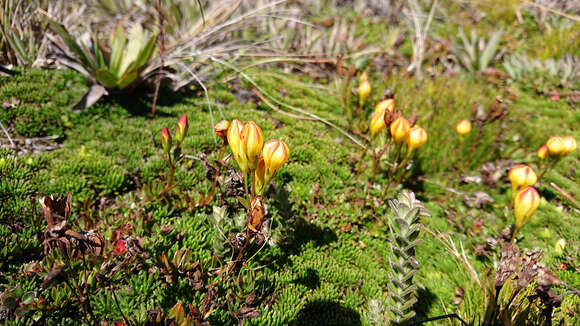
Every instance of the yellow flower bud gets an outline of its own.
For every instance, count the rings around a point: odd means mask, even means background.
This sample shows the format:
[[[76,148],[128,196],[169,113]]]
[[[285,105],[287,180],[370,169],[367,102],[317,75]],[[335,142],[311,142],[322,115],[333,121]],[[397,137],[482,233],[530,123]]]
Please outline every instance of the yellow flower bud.
[[[410,128],[410,126],[408,122],[405,118],[401,116],[391,123],[390,128],[391,135],[394,139],[395,143],[400,144],[404,141],[405,141]]]
[[[428,137],[426,131],[422,128],[418,126],[413,126],[408,133],[406,141],[409,149],[411,151],[421,146],[426,143]]]
[[[571,136],[565,136],[567,137],[563,137],[564,149],[562,153],[564,155],[566,155],[576,150],[577,148],[577,143],[575,139]]]
[[[548,140],[546,146],[547,144],[548,151],[550,155],[555,155],[555,156],[563,154],[565,147],[564,142],[562,138],[557,136],[553,136]]]
[[[177,126],[175,136],[176,141],[180,144],[181,144],[186,135],[186,134],[188,130],[188,124],[187,115],[183,114],[177,123]]]
[[[539,158],[543,160],[548,154],[548,147],[546,145],[542,145],[538,150],[538,152],[537,154]]]
[[[365,104],[366,100],[370,94],[371,92],[371,86],[369,81],[367,80],[362,80],[359,85],[358,91],[359,93],[359,104],[361,107]]]
[[[384,118],[384,109],[383,111],[375,112],[372,117],[371,119],[370,126],[370,133],[371,137],[373,137],[381,131],[386,125]]]
[[[508,173],[508,177],[512,185],[512,190],[514,191],[521,187],[529,186],[533,186],[537,181],[537,177],[535,172],[529,166],[525,165],[517,165],[512,168]]]
[[[227,131],[230,123],[226,120],[221,120],[221,121],[217,123],[214,127],[214,130],[217,136],[218,135],[222,140],[226,141]]]
[[[258,164],[260,158],[260,154],[262,150],[264,143],[264,138],[263,133],[261,129],[256,123],[252,121],[248,121],[243,127],[241,134],[242,144],[242,149],[247,159],[248,166],[251,171],[255,170]]]
[[[161,136],[161,143],[164,150],[167,154],[170,154],[172,143],[172,139],[168,129],[165,125],[162,129]]]
[[[519,190],[516,194],[514,201],[514,205],[515,227],[518,231],[522,226],[526,224],[527,222],[539,205],[540,201],[540,197],[538,193],[535,188],[529,186]]]
[[[244,175],[247,171],[248,167],[247,159],[242,149],[241,132],[243,128],[243,124],[237,119],[234,119],[230,124],[227,131],[227,140],[233,155],[241,170]]]
[[[374,113],[375,112],[376,113],[380,111],[384,114],[385,111],[388,110],[393,113],[395,105],[394,100],[394,99],[390,98],[392,99],[386,99],[379,102],[375,107]]]
[[[470,133],[470,132],[472,128],[471,123],[469,120],[463,119],[465,120],[461,120],[456,126],[456,130],[460,137],[463,137]]]
[[[254,182],[253,187],[254,193],[259,195],[263,194],[263,192],[265,188],[266,183],[265,176],[265,163],[263,158],[261,158],[255,171],[253,180]]]
[[[288,145],[282,141],[278,140],[269,140],[264,144],[263,151],[263,157],[266,169],[265,175],[266,183],[267,183],[280,167],[288,160],[290,153]]]

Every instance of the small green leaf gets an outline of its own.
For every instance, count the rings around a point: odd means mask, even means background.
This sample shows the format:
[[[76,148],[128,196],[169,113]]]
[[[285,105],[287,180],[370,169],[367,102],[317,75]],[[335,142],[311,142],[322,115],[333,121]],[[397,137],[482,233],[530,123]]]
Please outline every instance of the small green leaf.
[[[240,196],[237,196],[237,198],[243,206],[247,209],[249,209],[250,206],[247,200],[244,198]]]
[[[28,305],[29,304],[35,299],[36,295],[36,293],[32,291],[25,292],[21,299],[21,301],[24,305]]]

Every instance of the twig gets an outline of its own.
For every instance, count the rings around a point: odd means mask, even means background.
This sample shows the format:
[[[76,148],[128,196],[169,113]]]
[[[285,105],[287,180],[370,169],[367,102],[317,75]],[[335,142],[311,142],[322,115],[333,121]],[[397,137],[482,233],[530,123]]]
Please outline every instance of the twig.
[[[367,147],[352,135],[327,119],[325,119],[307,111],[300,108],[289,105],[278,100],[266,92],[250,77],[246,74],[235,67],[231,64],[227,62],[212,56],[208,57],[213,61],[219,63],[233,70],[238,73],[263,94],[267,97],[273,102],[279,105],[300,113],[311,117],[333,128],[346,137],[354,143],[362,148],[367,149]]]
[[[578,22],[580,22],[580,17],[571,15],[555,9],[546,6],[541,4],[532,2],[528,0],[523,0],[524,3],[530,5],[549,11],[556,14]]]
[[[204,91],[204,92],[206,99],[210,116],[210,121],[211,125],[210,128],[213,128],[215,125],[212,108],[209,97],[208,91],[206,87],[197,75],[190,69],[187,66],[180,62],[180,66],[186,70],[187,72],[191,74],[193,78],[197,81]],[[217,144],[216,132],[212,132],[214,143]]]
[[[12,148],[16,148],[16,146],[12,139],[10,135],[0,120],[0,126],[4,132],[8,139],[10,143]]]
[[[553,182],[550,182],[550,185],[557,190],[560,194],[566,198],[578,209],[580,209],[580,203],[569,194]]]
[[[252,92],[261,100],[273,110],[279,113],[290,117],[293,118],[301,120],[306,120],[315,121],[316,119],[299,115],[291,114],[293,113],[286,112],[280,109],[276,106],[271,103],[267,98],[263,96],[258,89],[254,88],[252,88]]]
[[[119,311],[126,325],[130,326],[132,325],[128,319],[123,312],[118,301],[113,285],[110,285],[110,289],[112,294],[112,296]]]

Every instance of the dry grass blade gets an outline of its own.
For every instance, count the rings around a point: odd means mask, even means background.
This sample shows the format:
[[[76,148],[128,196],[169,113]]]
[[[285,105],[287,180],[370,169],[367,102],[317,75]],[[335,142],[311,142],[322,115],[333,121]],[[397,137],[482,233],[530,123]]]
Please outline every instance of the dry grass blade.
[[[368,149],[364,144],[346,131],[328,120],[306,111],[300,108],[295,107],[287,104],[278,100],[272,96],[263,89],[248,75],[229,63],[214,57],[210,56],[211,60],[223,65],[239,74],[257,89],[265,96],[271,101],[279,105],[302,114],[308,116],[329,126],[333,128],[353,142],[355,144],[366,150]]]

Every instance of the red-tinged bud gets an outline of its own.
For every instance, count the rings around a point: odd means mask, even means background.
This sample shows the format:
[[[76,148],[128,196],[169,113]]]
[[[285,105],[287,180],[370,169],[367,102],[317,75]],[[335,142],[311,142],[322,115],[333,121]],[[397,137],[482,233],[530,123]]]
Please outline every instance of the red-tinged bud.
[[[533,186],[537,182],[537,178],[536,174],[533,169],[526,165],[517,165],[512,168],[508,173],[508,177],[512,185],[512,192],[522,187],[529,186]]]
[[[375,107],[375,113],[379,112],[379,111],[384,113],[387,110],[393,113],[395,105],[394,99],[390,98],[391,99],[386,99],[379,102]]]
[[[371,119],[369,128],[371,137],[373,137],[377,134],[384,128],[386,127],[386,125],[384,117],[384,111],[380,111],[374,113]]]
[[[177,142],[177,143],[181,144],[187,133],[188,129],[188,124],[187,115],[183,114],[177,123],[175,138]]]
[[[254,191],[255,194],[262,195],[264,191],[266,185],[265,172],[266,171],[265,167],[265,163],[263,158],[261,158],[256,169],[254,173],[254,180],[253,178],[254,183],[253,187]]]
[[[117,255],[122,255],[126,253],[127,251],[126,244],[124,240],[118,240],[113,250]]]
[[[227,131],[227,140],[233,155],[241,170],[244,174],[247,172],[248,166],[247,160],[245,154],[242,149],[242,145],[241,134],[243,128],[243,124],[237,119],[234,119],[230,124]]]
[[[217,136],[219,136],[223,141],[227,141],[226,135],[227,137],[227,131],[230,123],[226,120],[221,120],[221,121],[217,123],[214,127],[214,130]]]
[[[406,142],[409,149],[411,151],[421,146],[426,143],[428,137],[426,131],[422,128],[418,126],[413,126],[410,130],[407,136]]]
[[[401,116],[395,120],[391,123],[390,128],[391,135],[396,144],[400,144],[406,140],[408,132],[409,132],[410,128],[410,126],[408,122],[405,118]]]
[[[359,95],[359,104],[361,107],[365,105],[366,100],[370,94],[371,92],[371,86],[369,81],[368,80],[364,80],[362,81],[361,81],[358,89]]]
[[[164,126],[161,133],[161,143],[164,150],[167,154],[170,154],[172,143],[172,139],[168,129],[166,126]]]
[[[565,147],[564,142],[562,138],[557,136],[553,136],[548,140],[546,146],[547,144],[548,151],[550,155],[557,156],[563,154]]]
[[[545,159],[548,154],[548,147],[546,145],[542,145],[538,150],[538,152],[537,154],[540,159]]]
[[[519,190],[516,194],[514,201],[514,205],[515,227],[517,231],[524,225],[525,225],[539,205],[540,201],[540,197],[538,193],[535,188],[529,186]]]
[[[252,121],[248,121],[244,126],[241,133],[242,146],[243,152],[247,158],[248,166],[251,171],[255,170],[258,164],[260,158],[260,154],[262,150],[264,143],[264,138],[263,133],[261,129],[256,123]]]
[[[577,148],[577,143],[573,136],[567,136],[562,138],[563,140],[564,146],[563,155],[566,155],[576,150]]]
[[[263,158],[265,163],[266,171],[265,175],[266,180],[270,180],[277,171],[289,158],[290,152],[288,145],[282,141],[278,140],[271,140],[264,143],[263,154]]]
[[[461,120],[456,126],[456,130],[460,137],[463,137],[470,133],[470,132],[472,128],[471,123],[469,120],[463,119],[465,120]]]

